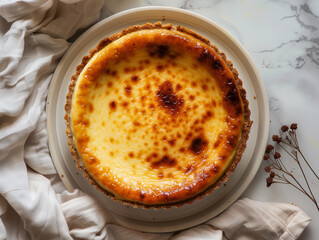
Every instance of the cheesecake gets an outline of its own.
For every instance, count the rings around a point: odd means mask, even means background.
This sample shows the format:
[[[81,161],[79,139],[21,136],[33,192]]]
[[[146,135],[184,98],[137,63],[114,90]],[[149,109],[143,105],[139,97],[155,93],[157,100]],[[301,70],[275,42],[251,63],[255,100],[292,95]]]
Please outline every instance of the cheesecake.
[[[71,153],[78,167],[91,184],[114,200],[135,206],[162,208],[181,206],[211,193],[223,183],[227,181],[229,176],[235,169],[240,160],[245,149],[252,122],[248,103],[242,81],[232,63],[219,49],[202,36],[185,27],[159,23],[131,26],[118,33],[101,40],[99,44],[84,57],[71,79],[65,105],[66,132]]]

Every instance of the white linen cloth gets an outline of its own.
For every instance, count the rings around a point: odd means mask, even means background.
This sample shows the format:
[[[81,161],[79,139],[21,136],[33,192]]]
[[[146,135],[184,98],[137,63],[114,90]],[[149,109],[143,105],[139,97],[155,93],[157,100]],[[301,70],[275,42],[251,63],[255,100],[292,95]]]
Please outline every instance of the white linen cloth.
[[[310,223],[310,218],[301,210],[295,206],[287,204],[271,203],[261,203],[246,199],[239,200],[224,213],[202,225],[177,233],[156,234],[133,231],[117,225],[111,215],[90,197],[78,190],[71,193],[65,189],[55,169],[49,154],[47,143],[45,104],[48,88],[52,75],[59,60],[71,44],[67,41],[79,30],[89,26],[98,20],[103,1],[99,0],[82,1],[78,0],[33,0],[5,1],[1,0],[0,6],[0,142],[0,239],[155,239],[235,239],[239,240],[248,239],[277,239],[288,240],[297,239],[304,229]]]

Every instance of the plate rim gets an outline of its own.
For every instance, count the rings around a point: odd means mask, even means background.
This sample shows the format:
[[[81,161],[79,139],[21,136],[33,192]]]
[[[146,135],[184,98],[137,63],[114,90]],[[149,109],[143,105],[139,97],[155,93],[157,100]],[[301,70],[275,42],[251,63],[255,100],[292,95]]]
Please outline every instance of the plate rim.
[[[207,23],[225,35],[230,41],[235,43],[248,62],[255,76],[254,79],[256,79],[262,95],[260,100],[263,105],[264,123],[263,127],[258,126],[258,134],[261,134],[263,137],[260,145],[265,147],[268,139],[270,121],[269,120],[269,105],[265,86],[258,69],[245,48],[241,45],[242,44],[223,28],[213,21],[196,13],[186,10],[173,7],[151,6],[135,8],[123,11],[106,18],[95,24],[87,30],[73,43],[60,61],[56,69],[51,81],[46,104],[48,138],[50,154],[51,154],[52,160],[63,183],[69,191],[74,190],[74,186],[80,187],[78,185],[71,175],[69,176],[61,177],[60,173],[63,167],[56,163],[54,159],[58,158],[57,154],[52,148],[52,143],[54,140],[52,134],[48,134],[53,131],[50,117],[53,107],[51,103],[54,97],[54,87],[57,83],[56,78],[57,73],[59,72],[64,61],[83,39],[95,29],[116,19],[132,14],[151,11],[163,12],[168,11],[191,16]],[[169,229],[162,230],[157,227],[156,231],[151,227],[144,226],[139,228],[136,224],[131,224],[120,217],[118,219],[120,224],[132,229],[148,232],[170,232],[184,229],[203,223],[204,221],[197,222],[196,224],[180,224],[183,226],[174,226]],[[261,155],[259,160],[249,167],[254,168],[254,173],[249,175],[247,179],[244,187],[242,183],[239,196],[234,198],[228,206],[224,208],[221,212],[225,210],[240,197],[249,186],[252,180],[255,176],[262,160],[262,155],[264,150],[259,147],[257,156]],[[256,150],[256,146],[254,150]]]

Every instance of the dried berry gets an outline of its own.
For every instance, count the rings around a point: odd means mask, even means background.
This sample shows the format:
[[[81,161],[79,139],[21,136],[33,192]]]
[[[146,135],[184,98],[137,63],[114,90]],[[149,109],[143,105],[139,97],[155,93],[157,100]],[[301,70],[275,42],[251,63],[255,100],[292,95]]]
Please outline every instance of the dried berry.
[[[287,125],[283,125],[281,128],[282,131],[285,132],[289,130],[289,127]]]
[[[267,167],[266,165],[264,169],[265,171],[266,172],[270,172],[271,170],[271,168],[268,164]]]
[[[294,124],[291,124],[290,128],[293,130],[296,130],[297,128],[297,123],[292,123]]]
[[[267,187],[270,187],[273,183],[273,178],[272,178],[269,176],[270,177],[266,178]]]
[[[282,140],[282,138],[277,135],[273,135],[272,138],[272,140],[278,143],[280,143]]]
[[[269,176],[272,178],[274,178],[276,174],[274,173],[276,172],[271,171]]]
[[[275,159],[279,159],[281,156],[282,155],[278,152],[275,152],[274,157]]]
[[[270,158],[269,155],[264,155],[263,159],[266,160],[268,160]]]
[[[268,144],[266,148],[266,153],[270,153],[274,148],[274,146],[270,144]]]

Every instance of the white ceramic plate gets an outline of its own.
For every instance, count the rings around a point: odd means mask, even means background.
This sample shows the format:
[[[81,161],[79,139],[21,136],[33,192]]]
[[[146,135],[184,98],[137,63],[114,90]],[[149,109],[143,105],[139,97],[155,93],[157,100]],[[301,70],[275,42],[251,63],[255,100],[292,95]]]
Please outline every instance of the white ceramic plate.
[[[47,128],[49,136],[49,147],[53,161],[60,176],[67,189],[71,191],[78,188],[92,196],[112,214],[118,223],[129,228],[147,232],[167,232],[186,229],[204,222],[219,214],[237,200],[248,186],[260,166],[268,136],[269,126],[269,111],[266,90],[256,67],[246,51],[241,44],[222,28],[210,20],[189,11],[167,7],[143,7],[122,12],[114,15],[98,23],[85,32],[70,48],[58,65],[52,80],[47,101]],[[226,53],[227,57],[233,62],[244,84],[252,113],[251,117],[254,122],[247,146],[241,161],[227,183],[223,185],[210,195],[194,202],[190,205],[185,205],[179,208],[155,210],[151,209],[133,208],[111,200],[92,186],[88,182],[77,169],[69,151],[65,129],[64,117],[65,113],[64,108],[66,96],[71,77],[74,73],[77,65],[81,63],[82,58],[104,38],[132,25],[141,24],[148,22],[154,23],[158,21],[185,26],[208,38],[212,43],[218,46],[221,51]]]

